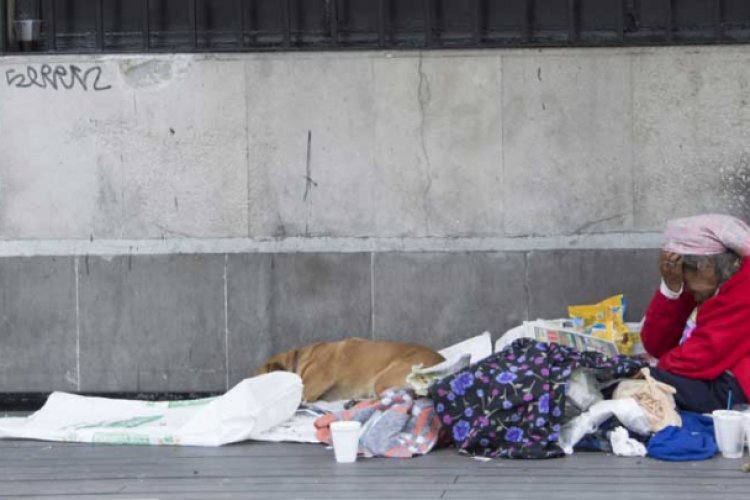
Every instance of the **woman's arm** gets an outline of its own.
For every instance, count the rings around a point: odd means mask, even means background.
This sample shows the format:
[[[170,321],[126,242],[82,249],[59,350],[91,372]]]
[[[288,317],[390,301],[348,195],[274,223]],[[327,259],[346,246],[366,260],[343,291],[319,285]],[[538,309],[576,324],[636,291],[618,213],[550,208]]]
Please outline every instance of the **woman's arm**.
[[[641,333],[641,340],[647,352],[654,357],[660,358],[669,351],[678,346],[687,321],[695,307],[695,302],[688,292],[684,291],[677,299],[668,298],[662,291],[657,291],[653,297],[647,310],[643,327]]]
[[[686,342],[670,350],[660,358],[659,367],[679,375],[692,376],[696,378],[711,379],[716,378],[727,369],[731,369],[741,360],[750,354],[750,305],[746,297],[737,297],[735,293],[715,297],[704,303],[699,311],[696,327]]]
[[[679,254],[671,252],[662,252],[659,261],[659,267],[662,278],[661,288],[656,293],[649,304],[641,334],[641,338],[646,351],[654,357],[659,358],[671,349],[678,345],[684,330],[685,325],[695,306],[695,300],[683,289],[682,258]]]

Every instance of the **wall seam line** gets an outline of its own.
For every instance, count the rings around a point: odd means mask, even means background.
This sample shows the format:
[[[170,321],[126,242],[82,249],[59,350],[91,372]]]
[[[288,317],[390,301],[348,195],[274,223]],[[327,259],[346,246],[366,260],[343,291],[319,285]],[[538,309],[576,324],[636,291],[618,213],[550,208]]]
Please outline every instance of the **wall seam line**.
[[[75,257],[74,262],[75,288],[75,311],[76,333],[76,386],[77,392],[81,392],[81,381],[80,358],[80,295],[79,288],[80,284],[79,279],[79,257]]]
[[[247,60],[243,66],[244,117],[245,149],[246,192],[246,201],[245,214],[247,218],[246,228],[248,237],[252,235],[251,185],[250,149],[249,124],[249,109],[248,86],[248,64]]]
[[[224,254],[223,282],[224,314],[224,338],[225,372],[225,386],[226,390],[229,390],[229,374],[230,370],[229,357],[229,334],[228,311],[228,275],[227,271],[228,265],[228,254]]]
[[[635,87],[635,75],[636,59],[637,55],[631,54],[630,59],[629,77],[630,81],[630,107],[631,111],[629,133],[630,146],[628,149],[630,153],[631,194],[632,212],[631,229],[636,226],[637,195],[636,191],[637,187],[636,174],[635,132],[636,108],[635,100],[636,96]]]
[[[524,252],[524,292],[526,296],[525,304],[526,308],[526,320],[529,321],[531,320],[530,314],[531,306],[531,294],[529,274],[529,262],[530,252]]]
[[[500,139],[500,178],[501,186],[502,234],[507,236],[506,221],[506,183],[505,146],[503,105],[504,93],[504,63],[503,56],[498,55],[499,73],[499,79],[500,95],[498,109],[498,116]]]
[[[375,277],[374,270],[375,254],[374,252],[370,252],[370,318],[370,331],[371,339],[375,341]]]

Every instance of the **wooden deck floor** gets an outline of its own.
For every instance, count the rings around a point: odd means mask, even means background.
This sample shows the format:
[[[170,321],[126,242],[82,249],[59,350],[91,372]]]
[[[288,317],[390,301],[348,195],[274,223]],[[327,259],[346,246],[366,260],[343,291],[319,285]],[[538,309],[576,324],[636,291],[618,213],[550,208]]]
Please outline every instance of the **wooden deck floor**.
[[[320,445],[248,443],[218,448],[152,447],[127,447],[20,441],[0,441],[0,497],[89,498],[179,498],[212,499],[216,498],[281,499],[367,499],[384,498],[433,499],[481,499],[486,498],[519,499],[675,499],[686,500],[747,499],[750,492],[750,474],[741,473],[739,460],[716,459],[697,463],[667,463],[646,459],[620,458],[597,453],[581,453],[562,459],[539,461],[500,460],[484,462],[462,456],[447,448],[417,459],[370,459],[347,465],[335,464],[332,451]]]

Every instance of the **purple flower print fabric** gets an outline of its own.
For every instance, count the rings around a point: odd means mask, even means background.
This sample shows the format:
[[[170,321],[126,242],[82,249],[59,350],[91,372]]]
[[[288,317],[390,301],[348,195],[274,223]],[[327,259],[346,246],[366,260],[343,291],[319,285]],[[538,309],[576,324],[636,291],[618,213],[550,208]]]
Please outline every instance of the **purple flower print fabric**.
[[[590,369],[600,381],[633,376],[644,365],[643,361],[623,356],[609,358],[599,353],[579,351],[553,343],[548,344],[520,338],[501,352],[495,354],[462,371],[440,381],[430,388],[430,393],[441,421],[448,430],[456,447],[471,454],[488,457],[521,458],[551,458],[565,455],[557,443],[564,416],[566,384],[573,370],[580,367]]]

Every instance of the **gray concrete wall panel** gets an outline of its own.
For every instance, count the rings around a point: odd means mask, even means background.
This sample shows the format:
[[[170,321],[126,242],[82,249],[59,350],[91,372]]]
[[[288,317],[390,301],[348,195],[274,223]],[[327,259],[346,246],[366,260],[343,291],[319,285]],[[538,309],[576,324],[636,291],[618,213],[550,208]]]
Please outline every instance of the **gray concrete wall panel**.
[[[76,285],[74,258],[7,258],[0,260],[0,320],[0,392],[19,392],[61,390],[74,390],[78,387]]]
[[[224,303],[224,255],[203,256],[125,256],[108,259],[93,257],[79,259],[80,333],[80,351],[81,391],[155,391],[166,392],[218,390],[226,386]]]
[[[80,239],[358,237],[507,237],[658,231],[669,217],[714,210],[747,216],[748,122],[748,47],[703,47],[410,52],[77,56],[3,57],[0,72],[11,76],[0,84],[0,144],[4,157],[0,165],[0,239]],[[87,88],[41,85],[18,86],[30,69],[38,72],[44,63],[68,72],[73,65],[90,74]],[[92,87],[96,71],[101,71],[100,91]]]
[[[378,339],[415,341],[437,349],[489,330],[497,336],[526,318],[527,301],[525,275],[525,255],[521,253],[479,253],[458,253],[382,254],[375,257],[373,274],[375,295],[374,322],[374,336]]]
[[[230,256],[227,263],[229,372],[230,384],[237,382],[256,369],[271,355],[315,342],[335,340],[355,336],[371,338],[371,303],[370,254],[298,254],[276,255],[260,254]]]

